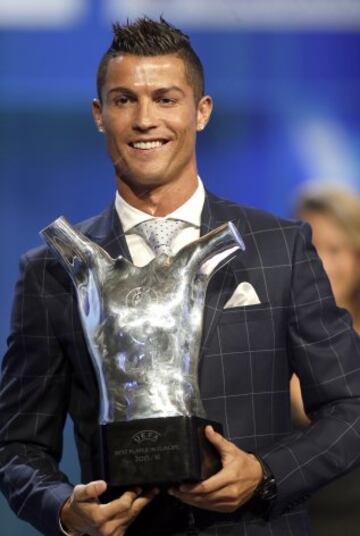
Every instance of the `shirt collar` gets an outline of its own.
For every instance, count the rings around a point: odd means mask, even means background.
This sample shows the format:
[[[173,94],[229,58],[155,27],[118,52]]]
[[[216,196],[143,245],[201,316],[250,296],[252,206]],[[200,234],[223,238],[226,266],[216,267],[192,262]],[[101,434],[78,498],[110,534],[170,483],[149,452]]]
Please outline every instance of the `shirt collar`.
[[[174,211],[166,216],[165,218],[175,218],[186,222],[195,227],[200,228],[201,220],[201,214],[205,199],[205,192],[203,184],[199,176],[198,179],[198,185],[196,190],[188,200]],[[154,219],[154,217],[134,207],[125,201],[117,190],[115,201],[115,208],[120,220],[125,233],[137,225],[149,219]]]

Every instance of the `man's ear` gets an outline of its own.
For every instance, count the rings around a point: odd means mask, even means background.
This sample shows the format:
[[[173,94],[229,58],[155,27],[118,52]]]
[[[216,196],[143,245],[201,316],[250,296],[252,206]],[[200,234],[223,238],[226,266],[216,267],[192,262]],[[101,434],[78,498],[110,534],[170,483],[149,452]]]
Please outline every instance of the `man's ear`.
[[[211,96],[205,96],[200,99],[197,108],[197,131],[202,131],[205,127],[209,121],[213,107],[213,102]]]
[[[103,123],[102,118],[102,109],[100,101],[96,98],[94,98],[92,102],[92,110],[93,116],[98,132],[103,133],[104,131]]]

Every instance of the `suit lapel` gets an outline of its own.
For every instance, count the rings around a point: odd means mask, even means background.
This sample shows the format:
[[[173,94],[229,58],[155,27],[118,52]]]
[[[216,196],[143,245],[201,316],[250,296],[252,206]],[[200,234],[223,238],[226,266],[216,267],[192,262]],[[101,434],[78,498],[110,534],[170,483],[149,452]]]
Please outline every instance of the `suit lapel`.
[[[115,208],[114,204],[107,208],[97,221],[95,227],[88,232],[89,237],[103,247],[112,258],[116,258],[120,255],[131,261],[131,256],[127,244],[124,231],[123,230],[122,225]]]
[[[233,292],[236,286],[234,273],[230,262],[217,271],[212,277],[209,283],[206,296],[203,326],[202,345],[202,352],[206,349],[207,345],[210,341],[216,327],[225,304]],[[202,236],[210,231],[227,222],[230,219],[224,219],[216,206],[222,201],[207,192],[202,213],[200,233]],[[238,222],[234,222],[239,228]],[[242,234],[243,229],[239,229]]]

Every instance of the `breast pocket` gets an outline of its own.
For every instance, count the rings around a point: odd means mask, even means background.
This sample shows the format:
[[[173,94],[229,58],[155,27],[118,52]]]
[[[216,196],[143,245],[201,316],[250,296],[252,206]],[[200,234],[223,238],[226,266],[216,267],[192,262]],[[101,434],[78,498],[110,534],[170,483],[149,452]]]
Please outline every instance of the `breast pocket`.
[[[269,309],[271,309],[271,305],[267,302],[265,303],[254,304],[252,305],[231,307],[223,309],[220,319],[220,323],[236,322],[250,320],[256,319],[256,314],[253,313],[260,313]]]
[[[263,350],[270,350],[274,348],[274,343],[278,314],[275,308],[268,303],[258,304],[224,309],[219,320],[218,331],[219,344],[223,353],[230,353],[249,352]]]
[[[203,363],[202,388],[205,397],[230,396],[244,404],[248,399],[249,393],[263,393],[270,390],[275,362],[279,358],[282,363],[281,352],[278,352],[279,338],[282,332],[281,307],[276,308],[270,302],[247,306],[241,306],[223,310],[220,316],[210,349]]]

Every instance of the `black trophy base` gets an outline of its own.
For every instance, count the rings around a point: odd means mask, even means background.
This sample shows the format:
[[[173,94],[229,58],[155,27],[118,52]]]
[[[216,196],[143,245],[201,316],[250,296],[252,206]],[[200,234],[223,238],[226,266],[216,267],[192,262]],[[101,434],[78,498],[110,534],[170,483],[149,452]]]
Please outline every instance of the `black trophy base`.
[[[101,426],[101,435],[103,470],[102,478],[108,483],[110,495],[112,490],[140,486],[144,487],[155,486],[166,487],[184,482],[193,482],[206,479],[221,469],[221,462],[218,453],[211,443],[205,437],[204,430],[206,425],[212,425],[215,430],[222,434],[222,426],[218,423],[197,417],[174,416],[174,417],[143,419],[126,422],[122,422]]]

